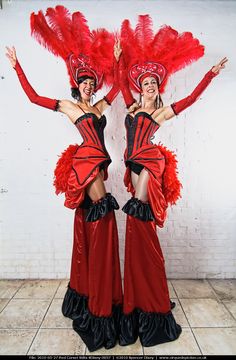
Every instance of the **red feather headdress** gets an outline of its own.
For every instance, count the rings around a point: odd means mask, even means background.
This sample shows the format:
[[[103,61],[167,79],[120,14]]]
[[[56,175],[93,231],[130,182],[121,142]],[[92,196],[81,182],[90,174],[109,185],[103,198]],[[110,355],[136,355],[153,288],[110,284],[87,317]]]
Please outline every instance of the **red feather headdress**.
[[[121,27],[121,43],[122,51],[126,65],[127,74],[131,85],[134,90],[140,92],[140,81],[146,76],[155,76],[158,80],[160,87],[160,92],[163,92],[168,79],[170,75],[183,68],[187,65],[197,60],[204,55],[204,46],[200,44],[199,40],[193,37],[192,32],[184,32],[180,34],[174,29],[164,24],[155,35],[153,32],[152,25],[152,18],[148,15],[140,15],[135,30],[131,28],[129,20],[124,20]]]
[[[30,19],[31,29],[31,33],[37,41],[56,56],[60,56],[65,61],[70,79],[70,83],[73,88],[78,86],[77,81],[78,77],[85,75],[92,76],[96,81],[96,91],[105,83],[110,86],[113,81],[113,57],[114,35],[106,30],[101,29],[90,31],[87,21],[81,12],[76,12],[71,15],[69,11],[63,6],[58,5],[54,8],[48,8],[45,15],[40,10],[38,14],[32,13]]]

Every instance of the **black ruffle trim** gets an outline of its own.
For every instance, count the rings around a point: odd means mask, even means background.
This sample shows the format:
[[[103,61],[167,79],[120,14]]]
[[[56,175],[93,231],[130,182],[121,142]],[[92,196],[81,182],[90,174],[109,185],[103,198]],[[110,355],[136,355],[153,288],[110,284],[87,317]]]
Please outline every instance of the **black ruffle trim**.
[[[54,111],[58,111],[60,103],[60,100],[56,100],[56,102],[55,106]]]
[[[177,324],[171,311],[165,314],[161,313],[145,312],[139,309],[135,309],[132,313],[128,314],[129,315],[122,314],[120,322],[120,328],[119,345],[124,346],[129,345],[135,343],[139,335],[141,344],[145,347],[155,346],[155,345],[176,340],[182,332],[181,325]]]
[[[101,199],[97,202],[92,204],[89,208],[87,212],[86,221],[88,222],[92,222],[97,220],[103,217],[109,212],[115,209],[115,210],[119,209],[119,206],[116,200],[111,194],[112,193],[107,193],[105,197]]]
[[[154,219],[150,206],[148,203],[145,203],[138,199],[133,197],[123,206],[122,210],[127,214],[139,219],[143,221],[153,221]]]
[[[63,301],[62,308],[62,312],[65,317],[70,317],[73,321],[73,328],[80,336],[88,348],[90,352],[91,352],[103,347],[109,349],[115,346],[118,340],[119,336],[119,325],[121,313],[121,305],[113,305],[112,311],[112,315],[107,317],[101,317],[95,316],[89,311],[88,306],[88,297],[79,294],[73,289],[72,289],[68,283],[68,288]]]
[[[138,337],[140,337],[141,344],[146,347],[172,341],[178,338],[182,330],[180,326],[176,322],[171,312],[164,314],[158,313],[144,312],[139,309],[135,309],[132,313],[126,315],[122,313],[122,305],[113,305],[112,311],[112,315],[107,317],[101,317],[95,316],[88,310],[88,297],[78,294],[68,283],[68,288],[63,301],[62,308],[63,315],[73,320],[73,328],[80,336],[90,351],[91,352],[103,347],[109,349],[115,346],[118,340],[121,346],[125,346],[135,343]]]

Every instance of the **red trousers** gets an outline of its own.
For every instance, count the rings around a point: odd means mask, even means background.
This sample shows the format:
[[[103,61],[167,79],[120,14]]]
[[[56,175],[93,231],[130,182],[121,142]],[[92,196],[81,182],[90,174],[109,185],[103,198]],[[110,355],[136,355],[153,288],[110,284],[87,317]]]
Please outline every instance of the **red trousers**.
[[[134,343],[139,336],[142,346],[153,346],[162,343],[172,341],[178,338],[181,332],[181,327],[176,323],[172,313],[165,269],[165,263],[163,255],[156,232],[156,226],[154,221],[144,221],[134,216],[127,215],[125,251],[124,288],[124,297],[123,312],[120,322],[120,332],[119,339],[120,345],[128,345]]]
[[[85,215],[84,216],[85,209],[77,208],[75,213],[74,226],[74,239],[70,279],[70,287],[80,294],[88,297],[88,306],[91,313],[96,316],[111,316],[112,304],[122,304],[122,290],[120,269],[118,243],[118,237],[116,221],[114,211],[110,211],[106,216],[93,222],[88,222],[84,221]]]

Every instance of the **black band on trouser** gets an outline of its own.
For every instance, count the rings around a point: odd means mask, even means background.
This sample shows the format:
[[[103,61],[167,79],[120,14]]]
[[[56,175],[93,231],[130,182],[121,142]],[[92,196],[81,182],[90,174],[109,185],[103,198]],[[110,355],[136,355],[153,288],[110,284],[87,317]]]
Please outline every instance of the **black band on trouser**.
[[[153,346],[159,344],[176,340],[179,336],[182,331],[181,325],[177,324],[171,311],[167,314],[155,313],[147,313],[141,311],[139,315],[139,336],[141,344],[145,347]]]
[[[125,346],[130,345],[136,342],[136,341],[139,336],[142,346],[147,347],[154,346],[163,343],[172,341],[177,339],[181,333],[182,329],[180,325],[176,323],[176,322],[171,311],[166,314],[159,313],[145,312],[139,309],[135,309],[132,313],[126,315],[124,314],[121,315],[120,324],[120,330],[119,343],[121,346]]]
[[[101,218],[105,216],[110,211],[119,209],[119,206],[116,200],[111,194],[112,193],[107,193],[106,196],[95,203],[92,203],[87,212],[86,221],[88,222],[92,222],[96,221]]]
[[[73,321],[73,328],[80,336],[88,348],[90,352],[94,351],[104,346],[106,349],[110,349],[116,345],[119,335],[119,321],[121,314],[121,305],[113,305],[112,310],[111,316],[103,317],[94,316],[89,310],[88,305],[88,297],[78,294],[75,290],[70,287],[70,284],[68,284],[68,288],[63,301],[62,308],[62,312],[65,317],[70,317]]]
[[[151,208],[149,204],[150,203],[145,203],[138,199],[133,197],[123,206],[122,210],[128,215],[130,215],[143,221],[153,221],[154,219]]]

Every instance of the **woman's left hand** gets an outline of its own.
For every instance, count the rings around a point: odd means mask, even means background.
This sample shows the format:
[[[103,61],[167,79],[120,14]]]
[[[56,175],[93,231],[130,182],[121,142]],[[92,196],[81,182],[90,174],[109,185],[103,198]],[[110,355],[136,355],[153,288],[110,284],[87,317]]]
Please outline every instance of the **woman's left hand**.
[[[225,68],[225,64],[228,60],[227,57],[224,57],[217,65],[213,66],[212,71],[213,72],[217,74],[221,71],[220,70]]]
[[[120,56],[122,52],[122,47],[121,49],[120,41],[121,40],[117,39],[114,46],[114,56],[115,56],[117,63],[119,60]]]

